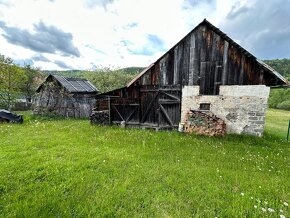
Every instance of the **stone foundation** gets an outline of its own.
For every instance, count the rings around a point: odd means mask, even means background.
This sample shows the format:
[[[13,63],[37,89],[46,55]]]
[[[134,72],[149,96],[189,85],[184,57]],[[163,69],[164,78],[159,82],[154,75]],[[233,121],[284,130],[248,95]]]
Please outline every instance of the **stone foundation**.
[[[181,119],[181,123],[185,123],[186,119],[186,114],[191,110],[200,110],[203,105],[209,105],[209,111],[226,122],[227,133],[247,134],[259,136],[262,136],[265,122],[265,116],[270,88],[263,85],[254,85],[238,86],[220,86],[220,95],[199,95],[199,86],[184,86],[182,93]]]

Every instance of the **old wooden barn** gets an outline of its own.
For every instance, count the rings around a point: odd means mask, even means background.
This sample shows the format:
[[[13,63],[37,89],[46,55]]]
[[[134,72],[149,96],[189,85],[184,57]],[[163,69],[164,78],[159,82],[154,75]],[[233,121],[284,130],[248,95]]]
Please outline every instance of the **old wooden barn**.
[[[89,117],[91,111],[95,104],[95,96],[98,92],[95,86],[91,84],[88,80],[84,79],[76,78],[66,78],[61,76],[55,75],[49,75],[43,83],[39,87],[36,92],[36,96],[34,100],[34,113],[37,114],[54,115],[66,117],[77,118],[82,118]]]
[[[205,19],[187,35],[161,57],[142,72],[125,87],[98,95],[97,100],[97,111],[109,111],[109,123],[121,123],[127,126],[162,129],[168,129],[177,128],[179,124],[183,125],[190,121],[188,115],[190,111],[208,111],[225,121],[227,132],[251,134],[261,136],[263,131],[265,114],[270,86],[281,86],[289,84],[280,74],[244,49]]]

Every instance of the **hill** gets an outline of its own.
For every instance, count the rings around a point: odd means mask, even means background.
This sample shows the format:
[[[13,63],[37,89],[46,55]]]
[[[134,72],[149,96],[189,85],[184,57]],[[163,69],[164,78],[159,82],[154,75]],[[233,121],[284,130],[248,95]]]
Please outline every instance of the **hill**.
[[[102,68],[94,70],[66,70],[62,71],[52,70],[43,70],[42,72],[47,75],[51,74],[54,75],[58,75],[66,77],[70,77],[74,78],[75,77],[82,78],[86,78],[86,75],[92,73],[100,72],[107,73],[122,72],[128,74],[135,75],[142,71],[145,68],[139,67],[126,67],[128,68],[112,69],[106,68]]]
[[[286,58],[284,59],[267,60],[264,60],[264,62],[273,68],[289,81],[290,79],[290,59],[286,59]]]

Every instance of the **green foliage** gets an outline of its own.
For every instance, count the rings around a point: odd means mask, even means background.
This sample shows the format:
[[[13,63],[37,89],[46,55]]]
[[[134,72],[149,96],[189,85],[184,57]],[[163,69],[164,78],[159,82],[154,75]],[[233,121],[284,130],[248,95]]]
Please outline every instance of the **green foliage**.
[[[270,93],[269,102],[269,107],[272,108],[278,108],[286,110],[290,110],[290,109],[286,109],[289,107],[286,107],[287,103],[282,103],[285,102],[289,102],[290,100],[290,89],[282,88],[280,89],[272,89]],[[281,103],[282,105],[283,108],[278,107]]]
[[[128,82],[130,82],[135,76],[135,74],[130,73],[130,74],[125,72],[122,70],[119,70],[115,71],[101,71],[89,72],[86,74],[86,78],[94,84],[98,89],[101,93],[109,91],[126,86]]]
[[[290,59],[276,59],[274,60],[265,60],[264,62],[275,69],[278,72],[284,77],[289,80],[290,80]]]
[[[22,68],[14,64],[12,59],[3,55],[0,55],[0,99],[1,99],[0,103],[0,107],[3,107],[7,109],[10,109],[21,92],[21,87],[23,82],[27,81],[27,77]]]
[[[290,110],[290,100],[286,101],[284,101],[278,104],[277,107],[278,109],[289,110]]]
[[[44,77],[40,70],[29,65],[25,65],[23,68],[25,74],[27,79],[22,82],[21,89],[22,94],[24,95],[27,100],[27,101],[31,101],[32,98],[37,88],[40,84],[40,81],[45,78]]]
[[[0,158],[0,217],[278,217],[282,214],[286,217],[290,216],[289,205],[289,143],[272,133],[280,126],[279,134],[287,128],[277,122],[288,120],[290,112],[271,110],[266,120],[267,134],[262,138],[233,135],[222,137],[206,137],[182,134],[177,132],[156,132],[147,130],[125,129],[114,127],[101,127],[89,125],[87,120],[58,120],[54,121],[40,120],[36,117],[26,119],[23,125],[0,124],[0,139],[1,143]],[[272,208],[275,212],[270,212],[267,208]],[[264,207],[266,212],[261,211]]]

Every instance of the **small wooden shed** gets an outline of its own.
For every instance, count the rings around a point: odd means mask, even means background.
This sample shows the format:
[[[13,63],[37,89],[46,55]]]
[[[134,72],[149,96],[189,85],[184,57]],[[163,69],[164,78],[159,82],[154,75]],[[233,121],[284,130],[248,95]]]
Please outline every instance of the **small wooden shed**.
[[[74,118],[84,118],[89,117],[91,111],[95,104],[95,96],[98,92],[97,88],[92,84],[88,80],[79,78],[67,78],[62,76],[54,75],[49,75],[43,83],[39,87],[36,91],[36,95],[34,101],[34,114],[44,115],[53,115]]]
[[[140,128],[175,129],[181,124],[187,124],[189,120],[188,114],[192,111],[208,111],[225,121],[227,133],[243,133],[261,136],[263,132],[270,86],[285,86],[290,85],[280,74],[240,46],[224,33],[205,19],[167,52],[142,72],[125,87],[98,95],[96,110],[103,111],[107,110],[109,114],[109,123],[119,123]]]

